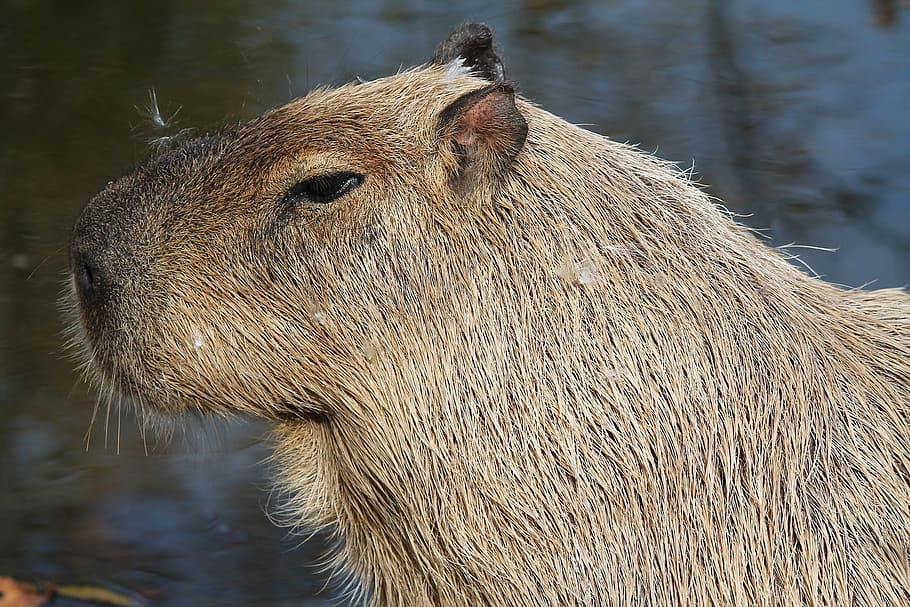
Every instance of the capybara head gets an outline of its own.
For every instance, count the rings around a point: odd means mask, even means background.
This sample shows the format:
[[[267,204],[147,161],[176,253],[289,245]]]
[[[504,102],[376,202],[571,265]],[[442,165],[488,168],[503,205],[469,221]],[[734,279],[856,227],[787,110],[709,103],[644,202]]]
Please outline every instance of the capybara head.
[[[155,159],[107,187],[86,207],[76,226],[71,248],[72,271],[90,354],[104,382],[153,406],[173,409],[188,407],[225,412],[245,410],[274,417],[329,417],[358,403],[364,379],[388,345],[415,337],[405,318],[420,318],[464,278],[438,274],[437,261],[465,254],[450,238],[485,222],[486,203],[506,181],[508,168],[526,140],[527,128],[509,84],[479,81],[466,61],[450,57],[435,65],[382,80],[317,92],[236,129],[197,141]],[[471,259],[457,273],[470,275]]]
[[[908,397],[910,390],[910,303],[902,291],[845,291],[805,275],[733,221],[673,166],[569,124],[522,99],[507,80],[488,27],[468,23],[440,45],[430,63],[386,78],[316,91],[245,124],[170,150],[110,184],[90,202],[76,224],[71,246],[72,290],[85,357],[102,387],[158,412],[248,413],[274,420],[277,470],[292,523],[336,529],[339,565],[372,605],[721,605],[898,604],[910,598],[910,513]]]

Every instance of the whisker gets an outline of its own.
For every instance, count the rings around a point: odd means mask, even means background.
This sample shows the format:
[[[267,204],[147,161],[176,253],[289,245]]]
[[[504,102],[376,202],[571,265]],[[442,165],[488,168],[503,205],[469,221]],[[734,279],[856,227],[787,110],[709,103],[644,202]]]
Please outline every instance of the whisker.
[[[122,419],[123,399],[122,395],[118,395],[117,404],[117,427],[116,448],[116,452],[119,456],[121,452],[121,439]]]
[[[93,407],[90,421],[89,426],[84,438],[85,449],[87,452],[90,448],[92,436],[95,424],[100,406],[100,400],[96,400]]]
[[[25,280],[30,281],[35,274],[51,257],[51,255],[47,255],[35,266],[27,276]]]
[[[106,389],[104,394],[106,402],[104,428],[104,447],[106,451],[109,447],[109,434],[110,416],[113,398],[112,392]]]
[[[149,453],[147,434],[147,421],[148,417],[146,413],[147,409],[140,398],[137,403],[136,418],[145,456],[148,457]]]

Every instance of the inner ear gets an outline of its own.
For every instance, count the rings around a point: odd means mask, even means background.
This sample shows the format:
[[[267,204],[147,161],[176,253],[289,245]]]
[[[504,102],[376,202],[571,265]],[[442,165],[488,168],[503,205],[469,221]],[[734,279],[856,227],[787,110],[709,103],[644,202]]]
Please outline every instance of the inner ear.
[[[463,177],[470,175],[476,178],[500,179],[524,145],[528,131],[527,122],[516,106],[514,89],[506,84],[500,83],[491,85],[461,96],[441,112],[439,119],[439,133],[441,138],[449,142],[462,156],[462,169]]]

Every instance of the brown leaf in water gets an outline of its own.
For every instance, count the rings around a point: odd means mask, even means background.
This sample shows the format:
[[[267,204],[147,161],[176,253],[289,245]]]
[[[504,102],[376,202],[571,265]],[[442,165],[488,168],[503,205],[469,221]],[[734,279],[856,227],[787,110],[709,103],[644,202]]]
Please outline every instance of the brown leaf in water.
[[[19,582],[12,578],[8,577],[0,577],[0,607],[39,607],[43,605],[51,598],[52,592],[49,590],[39,591],[37,587],[31,584],[23,582]]]

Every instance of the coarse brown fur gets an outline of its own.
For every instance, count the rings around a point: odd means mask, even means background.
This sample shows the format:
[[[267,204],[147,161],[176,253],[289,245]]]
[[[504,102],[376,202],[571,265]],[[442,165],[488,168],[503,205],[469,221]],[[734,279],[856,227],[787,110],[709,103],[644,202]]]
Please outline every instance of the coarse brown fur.
[[[455,64],[421,66],[381,80],[317,91],[224,134],[172,151],[110,185],[87,206],[74,235],[73,266],[105,289],[95,303],[78,303],[87,358],[104,386],[160,411],[246,412],[276,420],[276,463],[291,523],[336,529],[339,567],[371,605],[896,605],[910,602],[910,300],[904,291],[849,291],[807,276],[732,220],[679,170],[651,156],[569,124],[513,94],[508,86],[465,73]],[[313,175],[342,171],[361,173],[363,183],[330,203],[286,204],[289,187]]]

